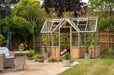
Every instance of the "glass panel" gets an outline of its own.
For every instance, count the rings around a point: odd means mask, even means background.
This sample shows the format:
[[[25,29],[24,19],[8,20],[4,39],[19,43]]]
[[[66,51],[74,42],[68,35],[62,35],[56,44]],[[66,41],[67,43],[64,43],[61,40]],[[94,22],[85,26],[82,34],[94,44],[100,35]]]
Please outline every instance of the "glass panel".
[[[53,36],[54,40],[54,46],[59,46],[59,33],[54,34],[54,38]]]
[[[60,23],[58,22],[54,22],[52,26],[51,32],[52,31],[54,31],[52,30],[56,28],[55,27]]]
[[[88,23],[86,31],[95,31],[96,21],[97,20],[89,20]]]
[[[52,22],[47,22],[47,32],[49,32],[51,28]]]
[[[73,20],[73,21],[75,24],[76,26],[77,24],[77,20]]]
[[[78,27],[80,30],[81,31],[85,31],[87,21],[79,21]]]
[[[61,51],[65,49],[70,49],[70,28],[60,28],[60,49]]]
[[[80,33],[80,46],[85,46],[86,44],[86,33]]]
[[[78,46],[78,33],[72,33],[72,46]]]
[[[95,42],[94,33],[87,33],[87,40],[86,41],[88,45],[92,47],[93,45],[94,47]]]
[[[45,25],[44,23],[44,27],[42,31],[43,32],[50,32],[50,30],[52,23],[53,22],[49,21],[48,22],[47,21]]]
[[[50,34],[43,34],[41,38],[42,40],[42,46],[51,46],[51,39]]]

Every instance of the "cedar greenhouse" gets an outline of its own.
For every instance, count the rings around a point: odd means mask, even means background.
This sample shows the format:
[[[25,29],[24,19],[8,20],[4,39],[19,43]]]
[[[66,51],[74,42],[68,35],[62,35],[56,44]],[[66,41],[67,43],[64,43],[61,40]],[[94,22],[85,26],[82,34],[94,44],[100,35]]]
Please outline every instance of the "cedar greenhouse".
[[[51,19],[46,19],[44,24],[41,30],[42,38],[42,42],[41,51],[42,53],[47,52],[49,56],[60,57],[60,53],[65,49],[67,49],[70,53],[70,55],[74,58],[84,58],[86,52],[90,53],[90,57],[92,58],[96,58],[100,56],[100,48],[99,43],[98,30],[97,26],[98,18],[96,17],[88,17],[84,18],[67,18]]]

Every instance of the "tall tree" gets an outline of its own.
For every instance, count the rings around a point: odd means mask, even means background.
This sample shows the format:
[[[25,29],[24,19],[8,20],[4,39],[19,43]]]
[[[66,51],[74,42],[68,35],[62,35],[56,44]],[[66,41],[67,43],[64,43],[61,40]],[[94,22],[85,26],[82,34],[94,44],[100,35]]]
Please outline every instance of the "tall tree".
[[[49,13],[50,13],[49,9],[52,8],[54,8],[57,13],[58,13],[58,17],[61,17],[62,16],[62,12],[73,11],[74,11],[74,17],[77,17],[78,13],[81,9],[81,7],[85,5],[86,3],[81,2],[81,0],[44,0],[42,7],[45,8],[46,12]]]
[[[45,10],[44,9],[40,9],[40,2],[37,0],[21,0],[20,3],[16,4],[13,11],[13,15],[19,16],[24,18],[29,22],[32,29],[33,37],[33,47],[35,50],[35,29],[38,29],[42,24],[44,20],[45,16]]]
[[[13,5],[19,2],[21,0],[0,0],[0,17],[2,18],[6,16],[9,16],[10,15],[12,10],[11,7]]]
[[[99,14],[101,14],[105,17],[108,17],[106,16],[108,12],[110,15],[107,16],[114,16],[114,13],[112,12],[114,8],[114,0],[89,0],[89,4],[88,4],[91,11],[103,12]]]

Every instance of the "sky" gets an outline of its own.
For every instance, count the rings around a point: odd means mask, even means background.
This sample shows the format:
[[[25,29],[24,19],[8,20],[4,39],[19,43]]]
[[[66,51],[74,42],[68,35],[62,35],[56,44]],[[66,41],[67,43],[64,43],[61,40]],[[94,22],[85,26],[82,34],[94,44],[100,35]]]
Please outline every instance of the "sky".
[[[88,3],[89,0],[82,0],[82,2],[84,2]]]

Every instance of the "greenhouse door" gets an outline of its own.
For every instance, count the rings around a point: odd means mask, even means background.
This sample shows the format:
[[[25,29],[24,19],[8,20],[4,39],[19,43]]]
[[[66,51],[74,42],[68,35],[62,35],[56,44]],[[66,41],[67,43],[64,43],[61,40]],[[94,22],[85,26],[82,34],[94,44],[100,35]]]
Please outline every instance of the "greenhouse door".
[[[71,47],[70,43],[71,45],[70,40],[71,37],[70,36],[71,27],[70,26],[68,27],[60,27],[59,36],[60,39],[59,40],[60,53],[64,53],[63,54],[67,52],[65,51],[70,52],[70,45]]]

